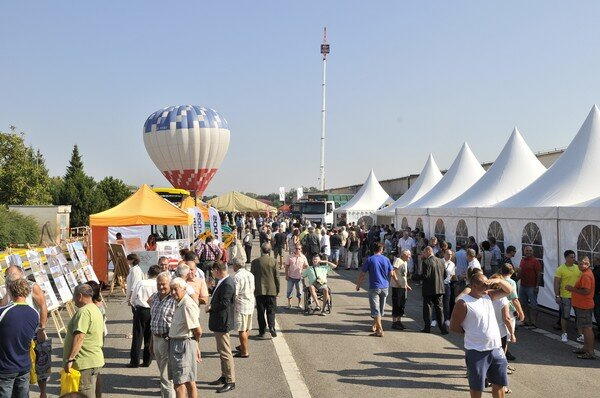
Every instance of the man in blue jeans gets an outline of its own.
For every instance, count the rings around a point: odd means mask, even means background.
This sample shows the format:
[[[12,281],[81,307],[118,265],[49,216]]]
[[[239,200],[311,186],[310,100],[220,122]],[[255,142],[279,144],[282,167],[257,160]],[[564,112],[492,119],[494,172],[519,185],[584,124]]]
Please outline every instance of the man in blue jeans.
[[[362,267],[356,283],[356,291],[359,291],[366,274],[369,273],[369,301],[371,313],[373,320],[372,332],[371,336],[383,337],[383,331],[381,319],[384,313],[384,309],[388,292],[390,278],[393,278],[396,283],[398,282],[391,263],[387,257],[383,255],[384,245],[379,242],[375,242],[372,247],[373,255],[366,260]]]
[[[29,397],[29,376],[31,365],[29,350],[39,322],[39,315],[36,310],[31,307],[25,302],[31,291],[31,287],[26,279],[18,279],[7,284],[8,292],[13,299],[13,303],[0,308],[0,397],[24,398]]]

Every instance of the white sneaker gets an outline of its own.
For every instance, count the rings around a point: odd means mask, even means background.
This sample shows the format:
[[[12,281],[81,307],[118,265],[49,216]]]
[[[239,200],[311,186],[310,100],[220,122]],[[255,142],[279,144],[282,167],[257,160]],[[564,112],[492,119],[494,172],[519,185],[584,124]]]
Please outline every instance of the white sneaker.
[[[584,342],[584,338],[583,334],[581,334],[577,337],[577,341],[582,343]]]
[[[567,343],[568,341],[567,333],[563,333],[561,336],[561,340],[563,343]]]
[[[433,328],[437,327],[437,321],[435,320],[434,319],[431,323],[431,327]]]
[[[445,322],[446,327],[449,327],[450,326],[450,322],[451,321],[447,320]]]

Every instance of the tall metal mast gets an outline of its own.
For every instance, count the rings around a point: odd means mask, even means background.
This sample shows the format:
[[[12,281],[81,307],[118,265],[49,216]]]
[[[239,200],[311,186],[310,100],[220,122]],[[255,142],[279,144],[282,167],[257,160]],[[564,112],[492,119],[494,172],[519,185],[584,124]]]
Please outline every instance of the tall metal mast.
[[[321,152],[320,165],[319,186],[319,190],[323,191],[325,187],[325,144],[326,122],[326,74],[327,56],[330,52],[330,46],[327,42],[327,36],[326,27],[324,27],[323,42],[320,47],[320,51],[322,55],[323,65],[322,94],[321,126]]]

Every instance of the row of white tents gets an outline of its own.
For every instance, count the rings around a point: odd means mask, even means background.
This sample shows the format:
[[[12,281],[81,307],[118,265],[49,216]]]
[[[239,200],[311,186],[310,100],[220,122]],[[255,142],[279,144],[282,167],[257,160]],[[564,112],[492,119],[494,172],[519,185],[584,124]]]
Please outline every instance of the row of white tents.
[[[535,255],[544,263],[544,285],[538,296],[539,304],[556,309],[552,284],[554,271],[563,260],[562,253],[568,249],[576,250],[578,256],[589,255],[597,265],[600,260],[600,110],[594,105],[579,131],[562,155],[547,170],[538,160],[516,128],[493,164],[486,172],[467,144],[463,144],[455,160],[443,176],[432,155],[429,155],[421,174],[408,190],[398,199],[390,204],[390,198],[371,171],[365,183],[350,202],[336,210],[336,221],[344,217],[348,223],[366,220],[379,224],[393,224],[403,227],[419,228],[428,236],[436,235],[453,244],[466,240],[468,236],[474,236],[479,243],[494,235],[502,248],[513,244],[517,249],[516,264],[520,261],[522,245],[532,245]]]

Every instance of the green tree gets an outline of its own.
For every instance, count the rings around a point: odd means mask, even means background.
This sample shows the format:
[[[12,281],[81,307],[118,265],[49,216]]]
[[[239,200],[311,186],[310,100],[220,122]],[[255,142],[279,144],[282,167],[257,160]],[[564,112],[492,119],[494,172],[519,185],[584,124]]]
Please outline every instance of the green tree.
[[[70,223],[72,227],[88,225],[89,219],[89,215],[110,208],[108,200],[103,192],[97,189],[97,185],[93,178],[85,174],[83,166],[83,162],[76,144],[73,149],[71,157],[63,182],[58,190],[56,198],[55,204],[60,205],[71,205]]]
[[[113,207],[120,203],[132,194],[130,187],[121,180],[110,176],[106,177],[99,182],[96,187],[99,195],[104,195],[109,207]]]
[[[15,134],[16,127],[11,126],[12,133],[0,133],[0,203],[7,205],[34,205],[51,203],[52,197],[49,188],[49,177],[43,156],[39,150],[26,146],[23,133]]]
[[[11,244],[16,244],[37,243],[39,238],[39,228],[36,222],[32,217],[23,215],[15,211],[9,211],[4,206],[0,206],[0,250],[3,250]]]

